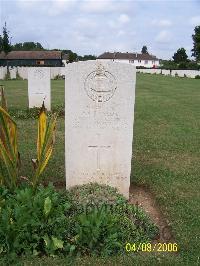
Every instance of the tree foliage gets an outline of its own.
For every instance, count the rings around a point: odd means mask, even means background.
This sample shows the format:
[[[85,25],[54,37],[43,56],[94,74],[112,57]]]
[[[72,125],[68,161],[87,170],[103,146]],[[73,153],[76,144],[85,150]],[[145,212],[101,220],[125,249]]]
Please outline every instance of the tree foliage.
[[[175,63],[180,63],[187,62],[188,58],[187,53],[186,55],[186,50],[183,48],[179,48],[176,53],[175,52],[173,57],[172,57]]]
[[[143,46],[141,52],[143,54],[148,54],[148,51],[147,46]]]
[[[9,35],[9,31],[7,29],[6,22],[3,28],[3,34],[1,40],[2,52],[3,50],[6,54],[10,52],[12,48],[11,45]]]
[[[177,69],[178,67],[176,63],[172,60],[161,60],[161,65],[163,69]]]
[[[12,46],[12,49],[16,51],[36,51],[45,50],[42,45],[38,42],[26,42],[22,43],[16,43],[16,44]]]
[[[2,44],[2,36],[0,34],[0,51],[1,53],[3,49]]]
[[[81,61],[94,60],[96,60],[97,57],[94,55],[86,55],[82,56],[78,56],[78,60]]]
[[[194,34],[192,35],[193,43],[192,56],[195,57],[196,61],[200,61],[200,26],[196,26],[194,30]]]
[[[67,54],[69,55],[68,59],[70,63],[73,62],[77,61],[78,57],[78,55],[76,53],[70,52]]]

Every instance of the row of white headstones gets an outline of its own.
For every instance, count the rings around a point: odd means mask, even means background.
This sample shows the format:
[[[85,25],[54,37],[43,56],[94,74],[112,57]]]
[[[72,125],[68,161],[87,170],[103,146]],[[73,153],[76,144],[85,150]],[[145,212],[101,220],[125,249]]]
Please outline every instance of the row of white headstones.
[[[77,185],[93,182],[110,185],[117,188],[125,197],[129,198],[129,192],[131,167],[134,113],[136,70],[134,66],[127,64],[112,62],[101,62],[97,60],[68,64],[65,70],[65,152],[66,186],[68,188]],[[40,107],[44,100],[47,109],[51,110],[50,68],[29,68],[28,77],[29,108]]]

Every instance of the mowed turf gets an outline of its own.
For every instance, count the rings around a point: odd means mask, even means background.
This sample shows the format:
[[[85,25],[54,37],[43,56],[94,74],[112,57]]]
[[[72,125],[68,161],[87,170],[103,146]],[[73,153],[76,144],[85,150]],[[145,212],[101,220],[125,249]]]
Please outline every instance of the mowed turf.
[[[179,254],[174,256],[172,255],[159,256],[159,261],[156,259],[152,261],[152,257],[145,258],[145,265],[149,263],[163,263],[168,261],[170,265],[200,265],[200,148],[200,80],[184,78],[177,78],[146,74],[137,74],[135,113],[133,155],[131,181],[134,184],[143,185],[147,187],[152,191],[166,218],[170,222],[174,236],[179,248]],[[21,176],[27,176],[31,175],[32,171],[31,159],[36,157],[37,122],[32,119],[25,120],[17,120],[19,131],[19,144],[22,160]],[[58,118],[57,135],[54,154],[44,175],[46,180],[55,181],[64,181],[64,118]],[[0,83],[6,85],[6,93],[9,106],[23,109],[27,107],[27,81],[1,81]],[[52,106],[64,105],[64,80],[52,81]],[[144,260],[141,256],[141,260],[139,264]],[[126,262],[129,264],[130,257]]]

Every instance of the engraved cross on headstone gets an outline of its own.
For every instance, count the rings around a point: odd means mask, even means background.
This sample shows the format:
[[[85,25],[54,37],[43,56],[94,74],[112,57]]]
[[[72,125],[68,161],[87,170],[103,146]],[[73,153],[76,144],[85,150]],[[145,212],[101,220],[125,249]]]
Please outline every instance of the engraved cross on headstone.
[[[97,163],[97,171],[100,171],[101,169],[101,156],[100,154],[102,149],[107,149],[111,147],[112,146],[106,145],[107,146],[101,145],[93,145],[95,146],[90,145],[90,146],[87,147],[89,148],[96,149],[97,153],[96,161]]]

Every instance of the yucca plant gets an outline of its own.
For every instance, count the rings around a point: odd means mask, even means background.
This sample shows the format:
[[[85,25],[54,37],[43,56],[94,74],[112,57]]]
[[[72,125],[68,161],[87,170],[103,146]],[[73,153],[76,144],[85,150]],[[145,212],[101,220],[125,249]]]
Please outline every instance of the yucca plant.
[[[52,154],[53,148],[55,141],[55,134],[57,115],[53,114],[49,122],[47,120],[47,115],[45,107],[43,101],[43,104],[39,114],[38,125],[37,149],[37,159],[32,159],[33,164],[35,171],[35,173],[32,179],[32,184],[34,188],[40,183],[41,179],[41,175],[43,172]]]
[[[20,156],[18,151],[17,138],[17,126],[13,119],[12,119],[8,113],[6,101],[4,93],[4,88],[2,85],[0,88],[0,184],[2,185],[6,185],[9,189],[13,190],[16,186],[18,175],[19,168],[20,164]]]
[[[4,91],[4,87],[0,85],[0,185],[4,185],[13,190],[17,186],[17,182],[19,178],[20,155],[18,151],[17,138],[17,126],[11,117],[8,112],[7,107]],[[37,153],[37,159],[32,159],[35,171],[34,175],[30,178],[24,178],[30,182],[34,188],[39,184],[41,180],[41,176],[52,154],[53,148],[55,141],[55,132],[57,116],[56,114],[53,114],[50,120],[47,122],[47,115],[45,107],[43,102],[42,108],[40,110],[38,121]]]

